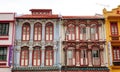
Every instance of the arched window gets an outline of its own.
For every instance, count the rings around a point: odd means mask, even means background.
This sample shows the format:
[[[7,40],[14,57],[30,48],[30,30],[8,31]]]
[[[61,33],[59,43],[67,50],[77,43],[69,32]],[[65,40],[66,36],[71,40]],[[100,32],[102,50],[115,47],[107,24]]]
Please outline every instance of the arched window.
[[[86,47],[82,47],[80,51],[80,64],[81,66],[85,66],[88,65],[88,53]]]
[[[79,26],[79,39],[82,40],[86,40],[86,25],[82,24]]]
[[[24,23],[22,27],[22,40],[27,41],[30,39],[30,24],[28,23]]]
[[[45,53],[45,65],[48,66],[52,66],[54,63],[54,54],[53,47],[51,46],[47,47],[46,46]]]
[[[36,41],[40,41],[42,38],[42,25],[40,23],[36,23],[35,25],[34,23],[34,40]]]
[[[70,23],[67,27],[66,34],[65,33],[67,40],[75,40],[75,35],[76,37],[75,33],[76,29],[75,30],[75,25],[71,24]]]
[[[23,66],[28,66],[29,60],[29,52],[28,47],[24,46],[26,47],[22,47],[21,49],[21,53],[20,57],[21,55],[20,61],[20,65]]]
[[[93,47],[92,52],[92,60],[93,66],[100,66],[101,63],[100,58],[100,51],[98,47]]]
[[[73,47],[69,47],[67,50],[67,65],[71,66],[74,65],[75,65],[75,51]]]
[[[33,58],[33,60],[32,61],[34,62],[32,62],[34,67],[35,66],[40,66],[41,64],[41,50],[39,46],[37,46],[33,48],[33,56],[32,54]]]
[[[91,40],[98,40],[98,29],[97,25],[93,24],[92,23],[90,30],[90,34]]]
[[[49,41],[53,40],[54,32],[53,24],[50,22],[46,24],[45,29],[45,38],[48,42]]]

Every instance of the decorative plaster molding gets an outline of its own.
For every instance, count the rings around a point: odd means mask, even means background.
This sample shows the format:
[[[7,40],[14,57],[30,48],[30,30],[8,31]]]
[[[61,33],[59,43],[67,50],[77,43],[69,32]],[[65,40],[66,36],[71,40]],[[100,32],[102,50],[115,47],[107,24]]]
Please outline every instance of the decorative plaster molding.
[[[33,42],[33,47],[36,46],[42,46],[42,44],[39,40],[39,42]]]
[[[48,42],[45,42],[45,46],[53,46],[54,44],[54,42],[52,41]]]

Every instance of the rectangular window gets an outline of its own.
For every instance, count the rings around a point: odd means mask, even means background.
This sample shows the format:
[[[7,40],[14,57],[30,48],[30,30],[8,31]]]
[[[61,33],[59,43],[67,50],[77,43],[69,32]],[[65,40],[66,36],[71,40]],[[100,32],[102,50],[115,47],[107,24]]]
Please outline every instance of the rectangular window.
[[[116,37],[118,35],[118,27],[117,22],[110,22],[111,30],[112,40],[119,40],[119,37]],[[114,36],[115,36],[115,37],[114,37]]]
[[[87,50],[85,49],[81,49],[80,53],[81,57],[80,59],[82,60],[80,60],[81,62],[80,61],[81,65],[88,65],[87,56]]]
[[[118,46],[113,46],[113,60],[116,61],[120,61],[120,47]]]
[[[75,65],[75,59],[74,50],[68,50],[67,53],[67,65],[71,65],[69,66],[74,65]]]
[[[118,35],[118,29],[117,22],[110,22],[111,28],[111,35]]]
[[[80,40],[86,40],[86,28],[84,27],[85,28],[80,28]]]
[[[6,61],[7,59],[7,47],[0,47],[0,61]]]
[[[101,62],[100,61],[100,54],[99,49],[93,49],[92,52],[92,62],[94,66],[99,66]]]
[[[9,32],[9,23],[0,23],[0,36],[8,36]]]

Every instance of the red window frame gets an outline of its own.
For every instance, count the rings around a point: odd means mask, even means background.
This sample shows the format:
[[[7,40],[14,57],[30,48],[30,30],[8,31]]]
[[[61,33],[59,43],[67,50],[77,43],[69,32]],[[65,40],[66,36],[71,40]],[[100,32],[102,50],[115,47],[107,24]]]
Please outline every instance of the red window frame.
[[[38,22],[34,24],[34,41],[41,41],[42,39],[42,24]]]
[[[98,30],[99,30],[97,25],[93,24],[90,26],[90,39],[94,41],[94,40],[98,40],[99,39]],[[98,37],[96,38],[96,37]],[[96,36],[97,35],[97,36]]]
[[[113,55],[113,61],[120,61],[120,46],[112,46],[113,51],[112,49]]]
[[[46,66],[52,66],[54,64],[54,51],[53,51],[53,47],[52,46],[46,47],[46,49],[45,49],[45,64]],[[52,60],[52,61],[51,61]],[[52,63],[51,63],[52,62]]]
[[[83,66],[87,66],[88,64],[88,53],[87,48],[83,47],[80,49],[80,55],[79,53],[80,57],[80,65]]]
[[[28,66],[29,62],[29,48],[27,47],[23,47],[21,48],[20,59],[20,65],[23,66]],[[23,60],[23,65],[22,63]]]
[[[92,62],[93,66],[100,66],[101,64],[101,60],[100,51],[98,47],[93,47],[92,51],[91,55],[92,53],[91,57],[92,55]]]
[[[118,26],[117,22],[110,22],[111,31],[111,35],[118,35]]]
[[[53,23],[49,22],[48,22],[45,27],[45,40],[48,41],[52,41],[54,37],[54,28]]]
[[[76,54],[74,47],[69,47],[69,49],[67,49],[67,54],[66,52],[67,56],[66,54],[67,58],[67,64],[68,66],[72,66],[76,65],[76,61],[75,52]]]
[[[79,40],[86,40],[86,25],[85,24],[81,24],[80,26],[79,24]]]
[[[22,27],[22,40],[25,41],[29,41],[30,39],[30,24],[28,23],[24,23]]]
[[[76,40],[76,28],[74,24],[69,24],[67,25],[66,36],[66,40]]]
[[[41,64],[41,48],[38,46],[37,46],[33,48],[33,52],[32,57],[33,57],[32,60],[32,65],[35,66],[40,66]]]

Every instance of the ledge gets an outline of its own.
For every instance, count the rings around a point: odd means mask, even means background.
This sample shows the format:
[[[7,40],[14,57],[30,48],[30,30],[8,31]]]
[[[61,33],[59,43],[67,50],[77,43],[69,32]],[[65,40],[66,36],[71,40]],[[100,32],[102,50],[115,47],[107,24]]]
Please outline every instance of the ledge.
[[[14,67],[13,66],[12,71],[29,71],[27,70],[31,71],[34,70],[47,71],[54,71],[59,70],[59,67],[55,66],[51,67],[45,66],[47,67],[42,67],[36,66],[38,67]]]
[[[106,67],[64,67],[66,66],[62,67],[62,70],[67,70],[72,71],[76,70],[77,71],[78,70],[83,71],[87,70],[88,71],[108,71],[110,70]]]
[[[120,66],[111,66],[112,69],[120,69]]]

